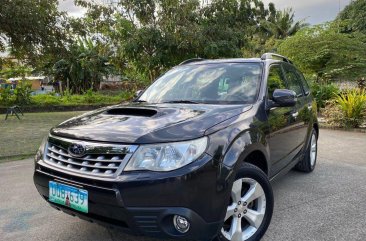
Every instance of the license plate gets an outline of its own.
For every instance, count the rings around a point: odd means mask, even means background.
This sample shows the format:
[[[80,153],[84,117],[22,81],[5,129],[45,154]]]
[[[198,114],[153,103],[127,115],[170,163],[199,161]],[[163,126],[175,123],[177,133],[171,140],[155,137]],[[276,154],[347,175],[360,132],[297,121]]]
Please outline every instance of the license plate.
[[[88,213],[88,191],[59,183],[51,181],[49,181],[49,201],[55,203],[66,206],[81,212]]]

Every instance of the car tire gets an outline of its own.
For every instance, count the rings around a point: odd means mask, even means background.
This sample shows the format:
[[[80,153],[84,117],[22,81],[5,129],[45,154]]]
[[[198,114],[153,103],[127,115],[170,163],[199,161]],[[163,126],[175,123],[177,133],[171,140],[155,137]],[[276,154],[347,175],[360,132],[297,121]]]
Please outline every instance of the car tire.
[[[224,220],[223,226],[220,230],[218,236],[213,240],[218,241],[253,241],[260,240],[267,230],[272,218],[274,200],[272,188],[267,176],[260,168],[248,163],[242,163],[239,168],[234,182],[233,182],[230,200]]]
[[[313,129],[310,136],[307,147],[302,160],[295,166],[295,170],[301,171],[302,172],[309,173],[313,171],[315,169],[317,158],[318,144],[317,146],[318,136],[316,131],[313,127]]]

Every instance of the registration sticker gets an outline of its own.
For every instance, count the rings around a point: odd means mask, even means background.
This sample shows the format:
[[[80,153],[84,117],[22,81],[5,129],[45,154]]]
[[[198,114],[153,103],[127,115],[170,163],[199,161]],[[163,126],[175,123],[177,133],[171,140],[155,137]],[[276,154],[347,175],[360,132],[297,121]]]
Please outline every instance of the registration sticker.
[[[49,201],[55,203],[68,207],[81,212],[88,213],[88,191],[83,189],[81,189],[67,185],[59,183],[53,181],[49,181]]]

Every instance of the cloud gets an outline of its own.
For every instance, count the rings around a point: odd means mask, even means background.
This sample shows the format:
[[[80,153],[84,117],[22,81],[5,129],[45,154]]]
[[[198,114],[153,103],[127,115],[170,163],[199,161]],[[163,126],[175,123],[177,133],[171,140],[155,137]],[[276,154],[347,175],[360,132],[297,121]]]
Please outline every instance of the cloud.
[[[59,3],[59,8],[61,11],[65,11],[68,12],[69,15],[75,17],[79,17],[83,16],[83,15],[86,11],[86,9],[76,6],[75,7],[74,0],[61,0]]]
[[[278,9],[292,8],[294,11],[296,20],[300,20],[305,19],[307,23],[314,24],[318,24],[324,22],[333,20],[337,15],[339,11],[339,7],[342,9],[352,1],[350,0],[339,0],[341,1],[333,0],[304,0],[299,1],[287,0],[262,0],[266,4],[273,2]]]
[[[292,8],[295,12],[295,16],[296,20],[306,19],[306,23],[307,22],[311,24],[316,24],[324,22],[333,20],[337,15],[339,11],[339,0],[281,0],[262,0],[266,4],[273,2],[278,9]],[[59,4],[59,9],[68,12],[72,16],[79,17],[83,15],[86,11],[85,9],[78,7],[74,5],[74,0],[61,0]],[[350,0],[340,0],[340,4],[341,10],[352,1]]]

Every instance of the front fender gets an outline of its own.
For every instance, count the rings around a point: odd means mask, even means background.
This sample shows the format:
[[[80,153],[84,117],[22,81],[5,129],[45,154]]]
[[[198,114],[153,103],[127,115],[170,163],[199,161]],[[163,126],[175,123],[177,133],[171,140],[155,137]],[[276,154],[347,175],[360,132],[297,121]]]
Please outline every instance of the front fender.
[[[215,148],[210,150],[213,157],[214,164],[217,168],[217,193],[223,193],[224,199],[229,202],[231,193],[231,187],[236,175],[238,166],[241,162],[243,162],[248,155],[254,151],[261,151],[265,156],[267,161],[269,159],[267,154],[268,152],[268,146],[263,135],[257,130],[249,129],[236,135],[236,138],[229,143],[229,137],[233,135],[223,135],[229,133],[221,133],[221,131],[214,134],[210,137],[215,144]],[[224,207],[220,215],[224,217],[226,210]],[[226,207],[228,203],[224,203],[223,206]],[[221,140],[220,144],[217,143],[217,140]]]

